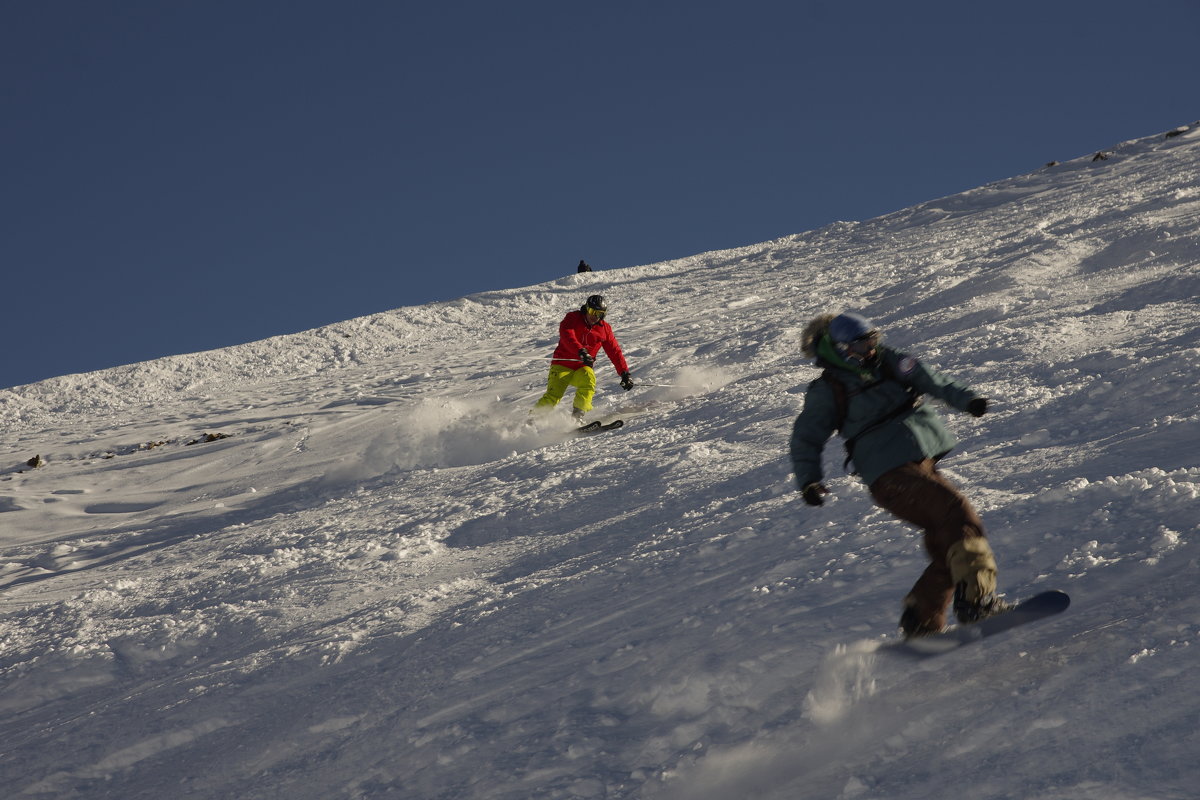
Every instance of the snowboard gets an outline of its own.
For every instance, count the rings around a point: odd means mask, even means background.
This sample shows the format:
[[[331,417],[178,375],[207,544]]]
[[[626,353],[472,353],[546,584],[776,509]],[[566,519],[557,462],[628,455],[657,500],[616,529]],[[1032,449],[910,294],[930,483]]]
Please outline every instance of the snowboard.
[[[1070,605],[1070,598],[1065,592],[1049,589],[1020,602],[1010,610],[972,624],[955,626],[939,633],[906,639],[890,646],[897,652],[914,657],[925,657],[945,653],[1022,625],[1061,613]]]
[[[621,418],[607,423],[603,423],[597,420],[575,429],[576,436],[586,436],[605,431],[613,430],[622,427],[624,422]]]

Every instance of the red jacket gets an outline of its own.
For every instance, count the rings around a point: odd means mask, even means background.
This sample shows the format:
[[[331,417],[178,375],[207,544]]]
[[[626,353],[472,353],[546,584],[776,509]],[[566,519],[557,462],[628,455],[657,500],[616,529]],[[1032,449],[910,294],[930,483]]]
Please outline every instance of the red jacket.
[[[622,374],[629,371],[624,357],[611,326],[602,319],[590,327],[586,321],[586,315],[581,311],[577,310],[568,313],[560,324],[560,340],[552,358],[552,363],[574,369],[580,368],[583,364],[579,357],[580,348],[585,349],[594,358],[602,347],[618,373]]]

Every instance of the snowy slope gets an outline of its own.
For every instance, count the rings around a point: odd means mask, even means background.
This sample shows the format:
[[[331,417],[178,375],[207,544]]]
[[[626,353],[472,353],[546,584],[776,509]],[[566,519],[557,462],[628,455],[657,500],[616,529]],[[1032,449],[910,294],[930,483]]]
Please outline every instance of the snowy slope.
[[[845,223],[748,247],[377,314],[306,333],[0,390],[0,784],[12,798],[387,798],[521,800],[532,798],[810,798],[1122,800],[1195,797],[1200,740],[1200,603],[1196,596],[1200,431],[1200,126],[1119,145],[1105,161],[1085,157],[861,223]],[[900,599],[924,565],[917,535],[872,506],[863,486],[842,473],[837,442],[826,449],[832,501],[812,510],[794,492],[785,450],[791,422],[816,371],[800,355],[799,330],[815,313],[855,308],[884,327],[888,340],[987,393],[995,405],[981,420],[945,410],[963,444],[944,466],[981,508],[1001,564],[1001,583],[1012,598],[1057,586],[1075,599],[1067,614],[934,660],[907,662],[877,648],[894,633]],[[640,386],[625,394],[602,356],[599,416],[628,420],[620,432],[570,440],[565,410],[537,428],[523,424],[541,386],[561,315],[600,291]]]

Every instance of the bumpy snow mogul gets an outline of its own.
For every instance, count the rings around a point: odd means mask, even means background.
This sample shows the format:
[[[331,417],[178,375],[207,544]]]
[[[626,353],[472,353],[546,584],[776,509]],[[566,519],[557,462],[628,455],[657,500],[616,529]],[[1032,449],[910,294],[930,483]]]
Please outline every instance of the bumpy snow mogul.
[[[911,637],[890,646],[894,652],[915,657],[926,657],[941,654],[1019,626],[1061,613],[1070,605],[1070,598],[1064,591],[1048,590],[1032,596],[1000,614],[986,618],[972,624],[955,626],[940,632],[917,637]]]

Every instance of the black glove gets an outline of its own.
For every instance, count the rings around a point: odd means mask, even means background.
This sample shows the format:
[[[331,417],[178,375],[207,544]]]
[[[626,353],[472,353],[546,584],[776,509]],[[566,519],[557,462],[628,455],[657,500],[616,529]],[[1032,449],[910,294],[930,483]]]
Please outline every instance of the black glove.
[[[585,349],[581,348],[579,351],[579,358],[585,366],[590,367],[594,365],[594,357]]]
[[[988,406],[988,400],[985,398],[978,397],[969,401],[967,408],[969,413],[976,417],[980,417],[986,413]]]
[[[825,485],[818,482],[807,484],[801,492],[806,503],[812,506],[821,506],[824,502],[823,496],[830,493]]]
[[[625,391],[631,390],[634,386],[630,372],[627,371],[621,374],[621,386]]]

